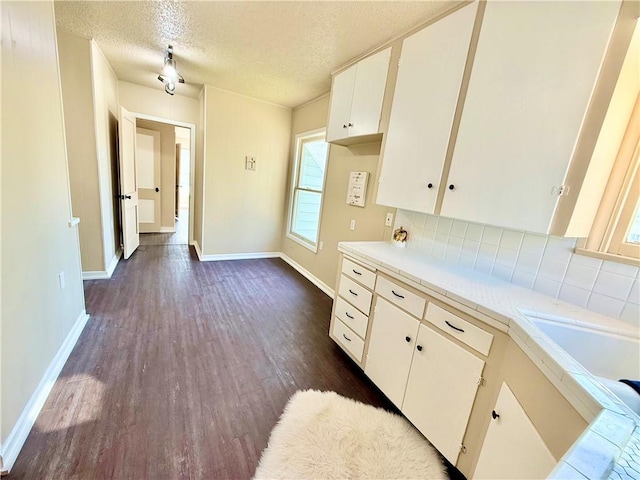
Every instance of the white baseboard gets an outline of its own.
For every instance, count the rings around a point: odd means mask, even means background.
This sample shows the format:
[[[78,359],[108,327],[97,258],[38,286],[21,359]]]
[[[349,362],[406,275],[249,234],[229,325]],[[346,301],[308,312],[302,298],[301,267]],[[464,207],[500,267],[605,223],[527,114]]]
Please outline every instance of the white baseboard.
[[[196,250],[198,254],[199,260],[204,262],[209,261],[216,261],[239,260],[253,259],[276,258],[280,257],[280,252],[253,252],[249,253],[227,254],[221,254],[205,255],[201,253],[196,246]]]
[[[175,227],[160,227],[160,232],[158,233],[175,233],[176,231]]]
[[[202,261],[202,252],[198,242],[194,239],[192,244],[194,247],[196,251],[197,256],[199,261]]]
[[[101,271],[82,271],[82,280],[93,280],[110,279],[121,257],[123,252],[122,248],[119,248],[112,258],[107,270]]]
[[[3,470],[10,471],[18,456],[53,386],[85,326],[90,316],[83,309],[79,316],[42,377],[40,382],[34,391],[9,435],[6,441],[2,444],[0,453],[3,460]]]
[[[310,281],[327,295],[333,299],[335,295],[335,291],[310,272],[296,262],[285,254],[281,252],[280,256],[284,261],[290,265],[302,275]]]

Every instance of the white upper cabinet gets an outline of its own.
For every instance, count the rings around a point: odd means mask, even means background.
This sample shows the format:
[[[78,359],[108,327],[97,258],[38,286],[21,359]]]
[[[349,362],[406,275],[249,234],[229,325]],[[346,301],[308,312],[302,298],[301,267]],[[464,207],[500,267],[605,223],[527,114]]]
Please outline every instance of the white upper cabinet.
[[[448,179],[442,187],[447,188],[440,215],[535,232],[549,233],[559,198],[557,190],[564,183],[619,10],[621,2],[510,2],[488,1],[486,7]]]
[[[452,127],[478,5],[474,2],[405,39],[402,45],[401,58],[391,111],[390,121],[384,147],[382,168],[378,188],[377,203],[422,212],[433,213]]]
[[[390,47],[360,61],[346,70],[336,75],[333,80],[327,135],[327,142],[350,144],[359,137],[378,134],[391,51]]]

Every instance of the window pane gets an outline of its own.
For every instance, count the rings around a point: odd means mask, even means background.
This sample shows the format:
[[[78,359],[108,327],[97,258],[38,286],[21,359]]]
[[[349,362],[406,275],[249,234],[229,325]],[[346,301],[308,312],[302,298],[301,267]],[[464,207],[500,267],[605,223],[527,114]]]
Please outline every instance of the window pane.
[[[321,199],[321,194],[319,193],[297,190],[294,199],[294,216],[292,220],[292,232],[309,241],[314,244],[317,240]]]
[[[633,243],[640,244],[640,210],[639,206],[640,204],[640,200],[636,206],[634,215],[632,218],[630,229],[626,239],[626,243]]]
[[[315,140],[302,143],[301,160],[299,182],[298,187],[320,191],[322,190],[327,158],[327,154],[328,144],[323,140]]]

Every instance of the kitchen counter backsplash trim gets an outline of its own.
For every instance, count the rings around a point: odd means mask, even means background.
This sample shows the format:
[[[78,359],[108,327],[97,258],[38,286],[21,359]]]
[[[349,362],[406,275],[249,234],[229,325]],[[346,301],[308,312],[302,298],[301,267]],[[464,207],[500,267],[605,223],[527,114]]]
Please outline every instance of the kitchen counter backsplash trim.
[[[619,318],[640,328],[640,267],[589,257],[574,253],[576,238],[563,238],[507,229],[398,209],[394,228],[402,226],[409,232],[408,248],[421,252],[425,257],[440,260],[474,270],[524,288],[542,293],[611,317]]]
[[[634,449],[640,439],[640,418],[621,401],[604,387],[574,359],[551,340],[528,319],[527,313],[567,319],[579,318],[583,324],[629,336],[638,336],[637,328],[621,320],[612,318],[518,286],[458,265],[454,265],[425,256],[423,252],[413,248],[399,249],[386,242],[340,242],[338,250],[368,264],[422,291],[507,333],[590,425],[580,438],[564,456],[548,478],[567,478],[571,471],[577,471],[588,478],[620,478],[616,472],[620,469],[619,458],[636,458]],[[626,471],[638,472],[630,478],[640,478],[640,467],[636,461],[630,465],[625,461]]]

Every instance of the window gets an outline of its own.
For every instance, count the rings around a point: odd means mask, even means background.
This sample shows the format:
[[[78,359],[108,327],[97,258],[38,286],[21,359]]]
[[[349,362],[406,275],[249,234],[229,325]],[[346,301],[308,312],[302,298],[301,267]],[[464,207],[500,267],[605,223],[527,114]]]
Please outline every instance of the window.
[[[638,96],[627,130],[625,134],[592,229],[585,246],[584,253],[594,252],[606,255],[616,255],[622,262],[639,264],[640,255],[640,100]]]
[[[287,236],[313,251],[317,251],[320,217],[325,180],[328,152],[328,145],[325,140],[325,129],[296,135],[294,164],[288,222]]]

